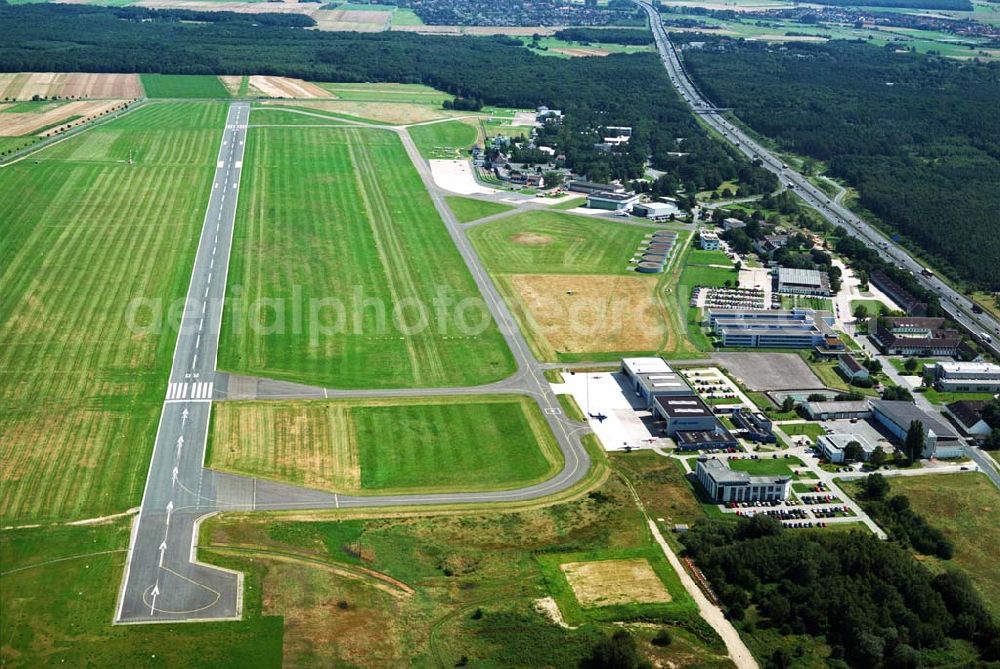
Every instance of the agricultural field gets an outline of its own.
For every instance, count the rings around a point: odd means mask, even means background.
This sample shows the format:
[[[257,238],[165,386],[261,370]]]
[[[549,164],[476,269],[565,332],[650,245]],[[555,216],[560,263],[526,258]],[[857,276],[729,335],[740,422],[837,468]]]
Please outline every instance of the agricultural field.
[[[954,558],[946,561],[927,556],[920,557],[923,563],[935,569],[960,569],[970,578],[995,616],[1000,617],[1000,573],[997,569],[995,551],[1000,542],[1000,526],[997,522],[996,512],[1000,507],[1000,492],[985,475],[977,473],[947,474],[888,478],[891,488],[890,495],[906,494],[912,508],[932,526],[943,532],[955,544]],[[844,483],[845,491],[856,498],[859,491],[859,483]]]
[[[287,101],[274,104],[286,104],[300,109],[340,116],[344,119],[379,124],[404,125],[447,119],[459,113],[430,105],[407,103],[343,100],[298,100],[293,102]]]
[[[440,107],[445,100],[453,97],[448,94],[428,86],[418,84],[380,83],[330,83],[316,82],[318,86],[330,92],[338,99],[347,101],[368,102],[401,103],[429,105]]]
[[[268,128],[251,128],[247,146],[220,347],[219,367],[243,373],[342,388],[429,387],[471,385],[498,380],[514,372],[513,360],[398,136],[391,132],[356,128]]]
[[[448,159],[460,157],[466,155],[471,147],[479,142],[477,125],[455,120],[411,127],[407,130],[423,157],[429,159]]]
[[[139,502],[176,335],[170,327],[158,328],[155,318],[185,294],[208,195],[226,109],[222,104],[151,104],[47,148],[27,159],[0,169],[0,283],[4,297],[0,302],[0,439],[0,520],[14,524],[55,519],[76,519],[120,512]],[[133,300],[144,300],[149,309],[131,310]]]
[[[211,467],[345,493],[505,489],[531,484],[552,476],[562,466],[562,458],[549,429],[533,401],[519,396],[487,396],[467,398],[419,398],[411,400],[276,402],[223,402],[216,405],[209,461]]]
[[[35,97],[45,99],[136,99],[142,97],[143,91],[138,74],[58,73],[35,73],[0,73],[0,101],[31,100]]]
[[[313,83],[294,78],[274,76],[262,76],[254,75],[247,78],[247,95],[271,98],[300,98],[304,99],[321,98],[329,98],[333,95],[328,91]]]
[[[445,196],[445,202],[460,223],[466,223],[507,211],[511,211],[514,207],[497,202],[493,202],[458,196]]]
[[[141,78],[147,97],[152,98],[192,98],[196,99],[213,98],[229,98],[230,94],[218,77],[213,75],[182,75],[142,74]]]

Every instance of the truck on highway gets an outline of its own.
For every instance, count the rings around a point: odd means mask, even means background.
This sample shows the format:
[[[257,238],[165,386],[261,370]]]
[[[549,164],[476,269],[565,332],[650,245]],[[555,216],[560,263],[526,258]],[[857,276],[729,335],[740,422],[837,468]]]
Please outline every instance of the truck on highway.
[[[980,332],[979,335],[980,339],[985,343],[992,343],[992,338],[988,333],[984,332]]]
[[[922,268],[920,272],[924,277],[928,277],[929,278],[934,277],[934,272],[927,268]]]

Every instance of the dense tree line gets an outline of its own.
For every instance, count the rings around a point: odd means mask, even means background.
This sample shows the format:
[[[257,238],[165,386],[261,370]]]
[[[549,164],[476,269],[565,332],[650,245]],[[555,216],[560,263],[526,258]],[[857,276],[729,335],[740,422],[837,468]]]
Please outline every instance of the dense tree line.
[[[772,176],[753,166],[735,150],[708,137],[675,94],[659,59],[651,53],[613,55],[605,58],[554,59],[533,54],[518,41],[507,37],[430,36],[396,33],[335,33],[257,24],[237,14],[220,13],[213,23],[189,23],[170,13],[142,10],[139,16],[122,9],[60,4],[0,6],[0,70],[284,75],[319,81],[423,83],[441,89],[460,99],[521,108],[544,105],[565,110],[565,122],[545,127],[541,143],[558,148],[566,157],[566,166],[595,180],[630,179],[642,176],[648,158],[657,169],[665,170],[672,181],[694,191],[717,187],[725,179],[743,178],[761,191],[774,183]],[[594,148],[605,125],[633,126],[631,142],[607,154]]]
[[[1000,289],[1000,187],[1000,95],[1000,65],[937,58],[852,42],[836,41],[825,44],[787,44],[777,47],[759,43],[699,37],[706,47],[685,49],[684,58],[698,84],[716,104],[734,108],[740,118],[787,149],[827,162],[831,173],[858,188],[861,204],[941,260],[942,270],[956,270],[960,277],[991,289]]]
[[[769,627],[784,635],[805,634],[826,639],[834,659],[853,667],[917,667],[925,651],[943,650],[951,639],[965,639],[974,644],[983,660],[1000,659],[1000,629],[967,579],[949,570],[935,576],[899,546],[860,532],[812,534],[785,530],[779,522],[765,515],[733,522],[717,520],[700,522],[682,538],[685,548],[711,582],[731,618],[741,621],[750,605],[757,608],[758,626]],[[788,658],[774,657],[772,665],[786,667]]]
[[[574,27],[560,30],[554,33],[554,37],[567,41],[598,43],[609,43],[627,45],[646,45],[654,43],[652,33],[646,29],[623,29],[607,28],[597,29],[582,27]]]

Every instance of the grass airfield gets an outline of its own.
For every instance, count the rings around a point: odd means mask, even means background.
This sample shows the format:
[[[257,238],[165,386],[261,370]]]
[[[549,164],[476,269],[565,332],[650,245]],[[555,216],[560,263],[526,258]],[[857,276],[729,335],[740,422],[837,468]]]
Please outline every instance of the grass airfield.
[[[587,442],[595,467],[584,483],[561,497],[500,508],[400,509],[353,518],[339,511],[216,516],[202,528],[199,558],[246,574],[244,619],[236,622],[189,625],[111,626],[133,516],[123,512],[138,504],[166,382],[175,333],[137,334],[127,329],[128,301],[135,297],[175,300],[184,296],[208,197],[226,107],[199,77],[178,94],[183,79],[153,83],[153,94],[170,96],[56,142],[16,164],[0,168],[0,217],[13,222],[0,231],[1,286],[9,299],[0,303],[0,397],[10,409],[1,418],[0,519],[0,533],[0,662],[6,666],[262,666],[452,666],[464,656],[479,666],[575,666],[598,637],[615,629],[611,619],[625,619],[651,660],[681,666],[730,667],[725,650],[659,559],[642,517],[622,482],[610,478],[600,446]],[[383,337],[305,330],[265,334],[240,327],[240,299],[344,296],[358,285],[377,299],[431,299],[441,287],[455,299],[478,298],[478,290],[394,131],[342,126],[334,111],[310,118],[287,110],[266,112],[267,121],[249,132],[219,366],[264,376],[356,388],[481,384],[513,373],[511,354],[493,325],[471,339],[449,328],[411,335],[390,331]],[[547,479],[562,465],[560,453],[535,401],[519,395],[450,398],[217,404],[210,462],[220,467],[320,487],[375,492],[511,488]],[[557,586],[536,558],[542,550],[572,561],[647,560],[644,580],[670,594],[651,603],[621,601],[609,608],[592,591],[578,608],[572,591]],[[352,104],[432,106],[427,88],[331,84],[339,94],[381,97]],[[675,642],[667,649],[648,644],[657,629],[639,623],[651,614],[671,628]],[[426,133],[425,146],[453,142],[448,133],[474,125],[447,126]],[[453,199],[462,220],[498,209]],[[573,613],[574,628],[559,625],[560,606]],[[572,253],[554,264],[579,262]],[[94,525],[66,525],[90,517]]]

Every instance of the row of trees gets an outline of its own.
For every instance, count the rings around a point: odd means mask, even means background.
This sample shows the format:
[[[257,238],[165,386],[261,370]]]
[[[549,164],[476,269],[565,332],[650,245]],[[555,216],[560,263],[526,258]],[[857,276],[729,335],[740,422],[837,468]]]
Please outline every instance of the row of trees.
[[[566,166],[597,181],[643,177],[647,159],[674,181],[696,190],[715,188],[728,178],[765,188],[774,183],[772,175],[751,165],[740,153],[708,137],[675,94],[660,62],[654,53],[623,54],[600,58],[555,59],[536,55],[509,37],[431,36],[397,33],[338,33],[268,25],[239,14],[215,13],[212,23],[190,22],[185,13],[75,5],[0,5],[0,71],[157,72],[183,74],[252,74],[292,76],[317,81],[386,81],[427,84],[471,103],[526,108],[544,105],[566,111],[565,122],[545,127],[539,142],[556,148],[567,157]],[[600,140],[597,129],[611,124],[633,127],[631,141],[619,150],[604,154],[592,146]]]
[[[687,551],[711,582],[731,618],[742,622],[749,607],[757,609],[757,626],[771,628],[783,635],[808,635],[825,638],[833,657],[854,667],[917,667],[925,651],[937,652],[943,661],[951,638],[969,640],[978,650],[982,660],[1000,660],[1000,629],[966,577],[949,570],[935,576],[898,545],[861,532],[812,534],[785,530],[778,520],[761,515],[748,519],[702,521],[682,537]]]
[[[954,270],[964,279],[990,289],[1000,289],[1000,237],[993,233],[1000,219],[1000,127],[1000,64],[931,57],[853,42],[835,41],[824,44],[785,44],[778,48],[759,43],[698,36],[707,46],[685,50],[685,61],[698,84],[717,105],[730,107],[755,130],[776,140],[782,147],[828,163],[830,173],[858,188],[860,204],[919,244],[947,272]],[[695,38],[678,34],[678,40]]]
[[[875,473],[868,476],[862,483],[862,504],[866,512],[873,517],[892,539],[925,555],[934,555],[942,559],[951,559],[954,554],[954,544],[940,530],[929,525],[924,518],[912,509],[908,498],[904,495],[889,496],[890,486],[882,475]]]

